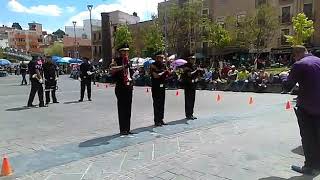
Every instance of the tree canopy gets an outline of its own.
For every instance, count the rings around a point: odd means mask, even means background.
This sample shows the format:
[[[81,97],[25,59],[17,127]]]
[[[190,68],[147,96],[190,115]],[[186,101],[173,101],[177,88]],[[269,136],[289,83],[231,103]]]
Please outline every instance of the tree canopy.
[[[163,52],[165,49],[165,44],[163,35],[159,26],[156,22],[154,23],[144,31],[144,36],[143,34],[144,42],[144,47],[143,51],[144,51],[146,56],[148,57],[152,57],[155,53],[161,51]]]
[[[19,23],[16,22],[12,24],[12,28],[19,29],[17,30],[22,30],[22,28]]]
[[[286,35],[287,42],[293,45],[304,45],[307,40],[311,38],[311,37],[315,31],[314,27],[314,23],[311,19],[310,21],[307,16],[303,13],[300,13],[292,19],[294,30],[294,35]]]
[[[63,49],[63,44],[59,42],[54,42],[54,44],[44,50],[45,54],[52,56],[61,56],[61,58],[64,54]]]
[[[122,25],[118,26],[116,31],[114,33],[114,47],[115,49],[119,49],[122,45],[127,44],[130,46],[130,55],[131,57],[135,55],[136,53],[133,46],[133,40],[132,35],[127,25]]]
[[[58,30],[52,33],[53,34],[57,36],[59,38],[63,38],[63,37],[65,34],[65,32],[60,29],[58,29]]]

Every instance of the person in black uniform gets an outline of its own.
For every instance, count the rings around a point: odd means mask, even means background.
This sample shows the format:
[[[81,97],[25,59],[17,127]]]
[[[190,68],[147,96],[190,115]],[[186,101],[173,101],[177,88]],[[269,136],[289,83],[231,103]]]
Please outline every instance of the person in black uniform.
[[[153,100],[154,118],[155,126],[159,126],[166,125],[163,120],[164,118],[165,95],[165,80],[168,76],[168,72],[163,62],[164,58],[164,55],[160,52],[159,51],[156,55],[155,59],[156,59],[154,63],[150,66],[150,71],[152,83],[152,96]]]
[[[130,131],[131,107],[132,109],[132,98],[133,90],[132,77],[129,68],[129,46],[126,44],[121,46],[118,50],[120,54],[120,57],[115,58],[112,63],[111,65],[112,77],[116,84],[115,89],[115,93],[117,98],[118,114],[120,131],[120,135],[127,135],[132,134]]]
[[[20,72],[22,76],[22,80],[21,85],[27,85],[26,75],[27,73],[27,66],[22,60],[22,63],[20,65]]]
[[[29,73],[31,85],[31,89],[27,106],[30,107],[34,107],[36,106],[32,104],[36,93],[38,93],[39,101],[39,107],[46,107],[44,103],[43,96],[43,85],[42,87],[43,81],[43,75],[42,64],[42,60],[36,56],[33,56],[33,58],[30,62],[28,66]]]
[[[196,91],[196,87],[198,80],[198,78],[201,72],[201,69],[196,68],[195,65],[195,56],[192,56],[188,58],[188,62],[184,65],[183,70],[183,74],[182,76],[185,94],[185,111],[186,119],[191,120],[197,119],[197,118],[193,116],[194,110],[195,99]]]
[[[83,58],[83,62],[80,66],[80,76],[79,80],[81,81],[81,96],[79,102],[83,102],[84,94],[86,86],[87,88],[87,96],[89,101],[92,101],[91,96],[91,83],[93,71],[93,68],[89,62],[89,59],[87,58]]]
[[[49,104],[50,102],[50,90],[51,92],[53,103],[59,103],[57,100],[56,96],[57,80],[56,70],[56,66],[52,61],[50,56],[46,56],[46,60],[44,64],[43,63],[43,68],[45,80],[45,90],[46,104]]]

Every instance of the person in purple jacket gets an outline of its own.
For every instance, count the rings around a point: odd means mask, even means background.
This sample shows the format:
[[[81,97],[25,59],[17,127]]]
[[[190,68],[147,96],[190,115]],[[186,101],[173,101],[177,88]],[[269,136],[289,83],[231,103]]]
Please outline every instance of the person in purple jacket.
[[[297,101],[297,104],[295,108],[295,112],[297,117],[300,130],[300,134],[302,139],[302,145],[304,152],[305,157],[305,161],[304,166],[300,167],[296,166],[292,166],[292,170],[300,173],[307,174],[314,174],[316,170],[320,170],[320,58],[319,58],[308,53],[307,49],[303,46],[293,46],[293,57],[296,62],[293,64],[292,68],[288,77],[288,88],[292,88],[297,82],[299,85],[299,89]]]

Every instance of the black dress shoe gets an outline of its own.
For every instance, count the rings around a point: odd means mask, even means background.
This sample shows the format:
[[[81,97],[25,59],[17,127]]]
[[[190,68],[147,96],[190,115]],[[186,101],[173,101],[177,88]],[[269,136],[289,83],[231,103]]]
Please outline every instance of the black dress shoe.
[[[83,102],[83,100],[81,99],[79,100],[77,101],[79,102]]]
[[[188,120],[194,120],[192,116],[189,116],[185,118]]]
[[[37,106],[32,104],[31,105],[27,105],[27,107],[33,108]]]
[[[42,104],[40,104],[39,107],[48,107],[48,105]]]
[[[55,104],[61,103],[57,101],[53,102]]]
[[[194,116],[190,117],[194,120],[198,118]]]
[[[296,172],[303,174],[310,175],[314,175],[314,170],[316,170],[310,167],[302,166],[304,167],[294,166],[295,165],[291,166],[291,169]]]
[[[155,123],[155,127],[161,127],[163,125],[160,121],[159,123]]]
[[[88,99],[88,101],[92,101],[92,99]]]
[[[130,134],[127,132],[120,132],[121,137],[122,136],[126,136]]]
[[[163,125],[169,125],[163,121],[160,123]]]

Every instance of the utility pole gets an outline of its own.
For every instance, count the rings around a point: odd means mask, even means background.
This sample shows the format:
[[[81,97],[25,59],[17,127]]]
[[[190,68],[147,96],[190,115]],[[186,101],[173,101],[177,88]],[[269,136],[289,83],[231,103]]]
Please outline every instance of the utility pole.
[[[77,46],[76,33],[75,27],[77,22],[75,21],[71,22],[73,23],[74,29],[74,58],[77,58],[75,53],[77,52]]]
[[[87,5],[88,11],[89,9],[90,17],[90,35],[91,39],[90,37],[91,43],[91,60],[93,60],[93,55],[94,57],[93,50],[93,41],[92,37],[93,39],[92,28],[92,11],[93,5]]]

